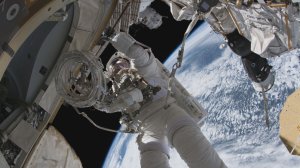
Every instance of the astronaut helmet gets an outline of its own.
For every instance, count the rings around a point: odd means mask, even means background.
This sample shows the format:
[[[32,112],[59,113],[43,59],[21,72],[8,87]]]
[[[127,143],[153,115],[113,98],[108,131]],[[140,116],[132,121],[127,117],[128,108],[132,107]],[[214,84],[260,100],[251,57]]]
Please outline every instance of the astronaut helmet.
[[[117,74],[120,70],[125,69],[129,69],[134,67],[132,59],[131,59],[124,54],[120,52],[116,52],[110,59],[107,64],[106,66],[106,70],[109,77],[111,77]]]
[[[157,12],[156,11],[156,10],[148,6],[145,10],[139,13],[139,19],[138,17],[139,22],[143,24],[150,29],[155,29],[159,28],[162,24],[163,22],[162,18],[164,18]]]

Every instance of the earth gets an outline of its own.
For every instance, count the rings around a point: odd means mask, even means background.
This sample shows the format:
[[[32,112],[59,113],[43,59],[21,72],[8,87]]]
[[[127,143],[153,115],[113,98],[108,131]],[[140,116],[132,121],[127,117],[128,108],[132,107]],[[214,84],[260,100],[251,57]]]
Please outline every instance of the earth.
[[[270,128],[266,127],[264,115],[264,111],[263,96],[254,90],[249,79],[242,66],[241,59],[233,53],[228,46],[224,45],[224,41],[223,37],[214,33],[206,22],[196,29],[190,36],[187,41],[185,52],[185,56],[183,65],[176,75],[177,78],[187,89],[203,106],[209,113],[201,130],[214,147],[229,168],[271,168],[299,168],[300,162],[300,156],[291,156],[279,138],[279,114],[287,97],[295,90],[300,87],[300,50],[294,50],[277,58],[269,59],[273,69],[276,73],[275,83],[272,89],[267,93],[270,123]],[[119,133],[114,140],[103,167],[108,168],[140,168],[139,162],[140,158],[138,149],[135,141],[136,135],[126,134]],[[173,148],[170,153],[170,165],[175,168],[184,168],[188,167]],[[173,64],[176,60],[178,49],[173,52],[164,65],[170,69]]]

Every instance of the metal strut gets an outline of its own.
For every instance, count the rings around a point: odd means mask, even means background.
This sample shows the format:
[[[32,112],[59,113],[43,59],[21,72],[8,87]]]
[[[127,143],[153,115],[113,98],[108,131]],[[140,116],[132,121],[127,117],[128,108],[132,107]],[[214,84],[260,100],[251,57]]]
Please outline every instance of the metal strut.
[[[165,109],[169,107],[168,103],[168,99],[171,93],[171,85],[175,76],[177,69],[179,69],[181,66],[182,65],[185,43],[188,36],[193,29],[200,17],[200,15],[197,11],[193,16],[192,20],[189,25],[185,33],[183,38],[181,47],[179,51],[178,50],[177,62],[172,66],[172,70],[169,77],[168,84],[168,88],[167,95],[165,101],[165,105],[164,107]]]
[[[109,38],[109,36],[111,36],[114,32],[114,30],[117,25],[121,20],[126,11],[133,0],[129,0],[124,4],[126,4],[121,13],[112,27],[108,27],[105,31],[105,32],[107,35],[108,36],[104,38]],[[102,45],[98,51],[97,50],[96,57],[100,57],[100,56],[103,52],[106,47],[108,46],[109,42],[109,40],[105,40],[104,44],[102,44]]]
[[[261,92],[263,96],[264,104],[265,118],[267,127],[270,128],[269,122],[269,118],[268,105],[268,101],[265,90],[261,85],[262,89],[262,92]]]
[[[225,7],[229,15],[237,29],[240,35],[244,36],[242,31],[237,20],[234,15],[231,9],[230,10],[230,5],[228,3],[229,0],[227,0],[225,3]]]

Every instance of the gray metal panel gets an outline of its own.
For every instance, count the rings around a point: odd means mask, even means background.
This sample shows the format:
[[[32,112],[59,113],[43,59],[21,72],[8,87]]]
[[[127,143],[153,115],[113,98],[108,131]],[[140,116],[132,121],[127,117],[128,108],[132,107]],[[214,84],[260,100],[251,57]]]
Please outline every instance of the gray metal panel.
[[[10,39],[16,31],[18,28],[19,24],[20,24],[22,19],[26,16],[28,12],[25,6],[24,1],[25,0],[3,0],[1,1],[0,2],[0,23],[1,27],[0,28],[0,54],[2,51],[2,46],[4,42],[8,43]],[[8,16],[10,11],[12,16],[13,12],[17,12],[15,18],[11,20],[7,20],[7,15]],[[17,11],[14,9],[13,9],[15,5],[19,6],[19,10]]]
[[[40,106],[46,111],[51,114],[51,113],[55,111],[54,109],[55,109],[62,104],[62,100],[56,91],[55,82],[53,81],[49,86],[47,90],[42,97],[39,103]]]
[[[17,52],[14,57],[10,63],[8,67],[5,75],[8,80],[7,86],[8,86],[9,93],[9,97],[14,98],[19,98],[23,100],[25,100],[28,88],[29,88],[30,80],[32,73],[34,65],[36,61],[39,50],[42,45],[44,40],[48,35],[55,25],[55,22],[48,22],[41,25],[40,25],[38,29],[37,29],[32,33],[21,47]],[[17,92],[15,91],[19,92],[22,97],[14,97],[18,95],[18,94],[12,92]]]
[[[66,41],[71,25],[73,17],[73,8],[71,5],[68,9],[68,19],[62,22],[45,22],[38,27],[28,38],[17,52],[15,55],[6,72],[6,79],[10,96],[13,98],[19,98],[29,103],[33,101],[39,90],[40,90],[52,69]],[[1,38],[1,31],[0,36]]]
[[[4,157],[2,153],[0,151],[0,168],[10,168]]]
[[[61,22],[57,22],[57,23],[49,33],[42,43],[37,53],[37,57],[36,59],[32,70],[29,84],[26,97],[26,102],[32,102],[37,95],[38,91],[40,90],[43,83],[47,78],[59,56],[65,44],[71,27],[73,16],[73,6],[71,6],[68,10],[68,16],[67,20]],[[44,68],[44,74],[42,71]]]
[[[29,152],[32,147],[37,139],[39,135],[38,131],[31,126],[30,124],[23,120],[22,120],[14,130],[9,136],[9,139],[26,152]]]

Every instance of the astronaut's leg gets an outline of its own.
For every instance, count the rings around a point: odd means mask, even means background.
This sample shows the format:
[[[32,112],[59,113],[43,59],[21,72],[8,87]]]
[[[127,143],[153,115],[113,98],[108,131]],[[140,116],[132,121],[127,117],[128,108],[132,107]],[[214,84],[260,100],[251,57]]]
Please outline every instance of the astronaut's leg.
[[[162,111],[158,111],[145,120],[143,120],[143,125],[142,132],[137,138],[137,142],[140,153],[141,161],[140,159],[141,167],[142,168],[170,168],[169,161],[169,147],[167,138],[165,134],[165,116],[163,112]]]
[[[168,147],[166,138],[161,139],[157,139],[151,136],[140,134],[137,139],[138,147],[140,151],[140,155],[141,159],[140,161],[141,165],[141,168],[170,168],[169,161],[169,147]]]
[[[200,129],[196,124],[180,107],[173,103],[169,108],[169,116],[167,120],[167,124],[168,136],[170,142],[176,149],[182,158],[187,164],[191,168],[225,168],[225,165],[218,155],[209,142],[202,133]]]

